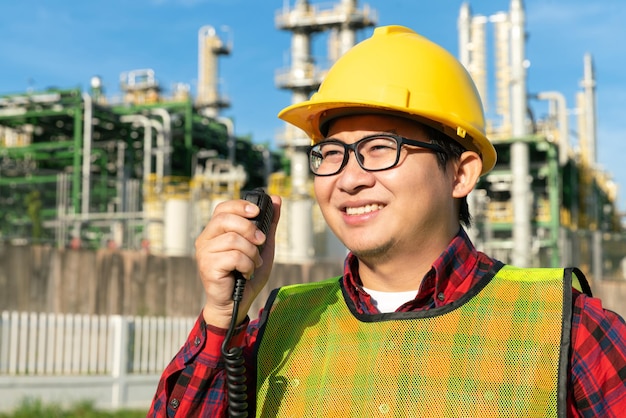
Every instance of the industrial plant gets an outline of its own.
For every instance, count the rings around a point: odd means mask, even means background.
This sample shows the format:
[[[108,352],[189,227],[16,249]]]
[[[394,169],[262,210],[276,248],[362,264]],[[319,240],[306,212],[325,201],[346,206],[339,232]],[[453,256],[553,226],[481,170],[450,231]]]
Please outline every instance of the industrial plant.
[[[53,89],[0,96],[0,241],[14,245],[50,245],[59,248],[109,248],[144,251],[165,256],[193,256],[193,242],[219,201],[240,196],[240,191],[262,185],[285,201],[277,238],[277,263],[341,262],[346,251],[325,225],[313,198],[307,156],[308,138],[299,130],[288,125],[271,146],[235,136],[233,122],[220,114],[231,102],[220,93],[218,79],[229,75],[219,73],[219,60],[229,56],[232,46],[210,25],[198,30],[198,87],[194,98],[188,85],[179,84],[168,97],[163,94],[152,69],[137,69],[120,74],[121,98],[106,97],[99,77],[93,77],[89,91]],[[475,225],[468,231],[478,248],[505,262],[521,266],[552,266],[578,264],[591,278],[622,277],[621,264],[625,246],[620,217],[616,206],[617,188],[597,165],[595,79],[592,55],[581,56],[581,88],[575,103],[566,103],[563,93],[553,91],[529,92],[526,85],[525,14],[521,0],[511,0],[509,10],[487,16],[473,14],[469,4],[463,4],[458,15],[459,58],[470,72],[485,102],[489,122],[487,134],[499,152],[496,168],[483,177],[469,199]],[[327,8],[302,0],[275,12],[275,27],[291,34],[290,67],[276,70],[275,87],[290,91],[292,104],[305,100],[320,86],[327,69],[314,64],[321,61],[331,64],[357,42],[359,33],[378,24],[377,11],[354,0],[342,0]],[[327,59],[312,57],[312,43],[321,35],[327,40]],[[546,102],[550,111],[546,117],[532,114],[533,102]],[[576,122],[570,121],[569,108],[575,108]],[[576,147],[570,135],[577,131]]]

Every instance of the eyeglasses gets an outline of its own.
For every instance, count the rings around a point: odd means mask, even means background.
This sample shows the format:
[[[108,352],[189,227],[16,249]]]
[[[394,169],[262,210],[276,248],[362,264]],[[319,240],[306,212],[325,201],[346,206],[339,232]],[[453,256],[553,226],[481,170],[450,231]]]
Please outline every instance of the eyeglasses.
[[[403,144],[421,147],[444,154],[443,148],[436,144],[409,139],[398,135],[390,134],[377,134],[365,137],[352,144],[347,144],[335,139],[324,140],[312,146],[309,151],[309,162],[312,173],[317,176],[330,176],[339,173],[347,164],[349,157],[349,150],[353,151],[357,161],[361,168],[366,171],[381,171],[389,169],[398,164]]]

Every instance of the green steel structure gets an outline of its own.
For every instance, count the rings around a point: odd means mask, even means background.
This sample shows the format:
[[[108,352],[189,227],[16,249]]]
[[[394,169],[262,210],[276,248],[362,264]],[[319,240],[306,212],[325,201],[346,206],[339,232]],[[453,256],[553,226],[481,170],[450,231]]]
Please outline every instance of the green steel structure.
[[[133,249],[140,245],[145,226],[144,205],[149,194],[166,195],[173,185],[182,184],[187,191],[198,166],[208,159],[224,161],[237,156],[231,165],[243,165],[246,176],[240,187],[249,188],[264,185],[271,165],[278,165],[279,156],[245,138],[232,138],[223,120],[206,116],[188,97],[165,101],[157,97],[140,103],[132,102],[109,104],[94,90],[88,93],[75,89],[61,90],[51,89],[46,91],[0,96],[0,240],[27,243],[55,243],[61,247],[78,241],[82,247],[99,247],[113,239],[112,225],[121,220],[125,221],[124,236],[116,245]]]
[[[590,242],[594,233],[600,233],[604,240],[617,237],[623,242],[623,233],[612,190],[606,187],[606,180],[596,171],[592,170],[583,162],[570,158],[559,158],[559,146],[542,135],[532,135],[519,139],[529,144],[530,160],[529,181],[531,185],[528,200],[531,210],[533,265],[558,267],[564,264],[591,265],[593,256]],[[513,245],[512,236],[514,230],[511,185],[512,180],[510,140],[496,140],[495,145],[499,159],[494,170],[481,179],[475,191],[474,223],[477,236],[476,241],[490,253],[505,261],[510,262],[510,251]],[[613,264],[619,263],[618,259]]]

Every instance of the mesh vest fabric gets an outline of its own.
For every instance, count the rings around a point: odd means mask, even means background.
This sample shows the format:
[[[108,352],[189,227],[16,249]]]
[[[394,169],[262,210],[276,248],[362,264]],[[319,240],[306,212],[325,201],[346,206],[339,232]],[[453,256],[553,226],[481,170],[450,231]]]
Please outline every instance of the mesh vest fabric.
[[[425,311],[372,315],[357,315],[343,294],[338,279],[309,284],[284,287],[274,294],[266,308],[267,316],[262,319],[257,357],[257,416],[266,417],[526,417],[556,417],[564,404],[563,362],[569,346],[568,321],[564,300],[571,291],[571,284],[564,283],[563,269],[521,269],[505,266],[494,276],[490,275],[456,303]]]

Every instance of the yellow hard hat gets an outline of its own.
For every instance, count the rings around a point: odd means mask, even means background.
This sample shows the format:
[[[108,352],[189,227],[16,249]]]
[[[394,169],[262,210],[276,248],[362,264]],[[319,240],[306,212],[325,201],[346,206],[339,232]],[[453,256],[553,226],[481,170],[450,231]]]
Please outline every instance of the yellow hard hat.
[[[460,62],[446,50],[408,28],[401,26],[384,26],[375,29],[372,37],[356,45],[340,58],[329,71],[317,92],[309,100],[288,106],[279,113],[279,117],[301,129],[315,142],[324,138],[323,130],[328,121],[340,116],[369,113],[390,113],[416,120],[441,131],[468,149],[477,152],[483,161],[482,175],[492,169],[496,161],[496,152],[485,133],[485,119],[480,96],[469,74]]]

